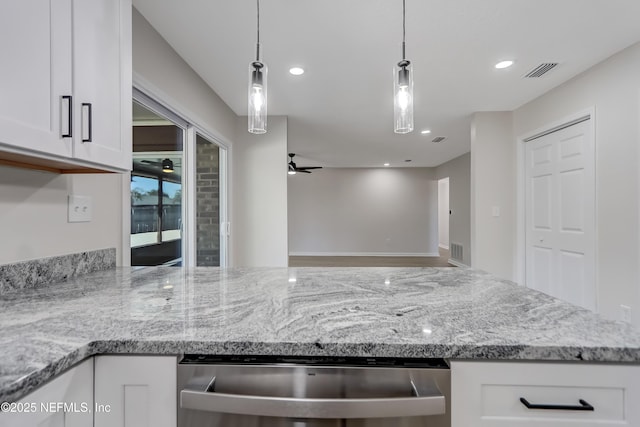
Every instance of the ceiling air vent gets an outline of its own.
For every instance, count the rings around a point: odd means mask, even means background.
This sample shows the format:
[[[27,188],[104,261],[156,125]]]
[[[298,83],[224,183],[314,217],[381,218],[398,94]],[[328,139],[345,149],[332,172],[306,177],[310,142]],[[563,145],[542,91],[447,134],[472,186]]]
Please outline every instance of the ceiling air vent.
[[[439,136],[437,137],[435,137],[432,141],[432,142],[437,143],[443,142],[446,138],[447,137]]]
[[[558,63],[542,63],[534,68],[526,74],[525,73],[524,78],[538,78],[550,71],[558,65]]]

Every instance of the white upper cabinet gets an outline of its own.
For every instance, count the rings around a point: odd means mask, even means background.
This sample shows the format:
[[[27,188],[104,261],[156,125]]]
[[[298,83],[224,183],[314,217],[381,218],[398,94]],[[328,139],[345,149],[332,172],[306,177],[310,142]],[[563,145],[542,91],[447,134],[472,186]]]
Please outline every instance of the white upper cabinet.
[[[131,2],[126,0],[84,0],[74,1],[73,10],[74,34],[74,107],[77,119],[74,125],[74,156],[79,159],[97,162],[127,170],[131,169],[131,106],[132,102],[131,83]]]
[[[18,2],[3,2],[0,6],[0,48],[3,54],[3,65],[0,69],[0,164],[35,165],[63,172],[97,170],[125,171],[131,169],[131,42],[131,0],[22,0]]]
[[[0,8],[0,50],[3,64],[0,68],[0,143],[19,149],[30,150],[68,157],[72,157],[72,138],[63,136],[70,133],[69,125],[70,99],[72,95],[72,49],[71,0],[55,1],[55,8],[50,0],[22,0],[3,2]]]

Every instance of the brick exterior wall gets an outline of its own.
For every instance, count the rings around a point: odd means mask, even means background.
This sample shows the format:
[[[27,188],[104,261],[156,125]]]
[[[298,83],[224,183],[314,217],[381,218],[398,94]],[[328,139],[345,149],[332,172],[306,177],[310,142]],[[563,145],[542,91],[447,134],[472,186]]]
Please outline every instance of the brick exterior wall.
[[[219,266],[220,255],[219,238],[219,163],[219,150],[218,146],[197,135],[196,146],[196,222],[197,246],[197,266]]]

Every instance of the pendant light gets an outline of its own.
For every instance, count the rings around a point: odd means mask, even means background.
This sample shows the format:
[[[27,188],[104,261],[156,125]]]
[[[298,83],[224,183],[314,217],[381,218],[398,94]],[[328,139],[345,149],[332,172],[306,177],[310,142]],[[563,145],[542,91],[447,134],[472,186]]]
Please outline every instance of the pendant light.
[[[256,60],[250,63],[249,69],[248,104],[248,132],[256,134],[261,134],[266,133],[267,129],[267,66],[260,61],[261,50],[260,47],[260,0],[257,0],[257,32],[256,55]]]
[[[406,59],[405,53],[406,49],[405,38],[405,0],[403,0],[403,29],[402,52],[402,59],[393,70],[394,76],[394,132],[401,134],[412,132],[414,127],[413,120],[413,76],[411,62]]]
[[[162,161],[162,171],[166,173],[173,173],[174,171],[174,165],[172,161],[168,158],[167,158]]]

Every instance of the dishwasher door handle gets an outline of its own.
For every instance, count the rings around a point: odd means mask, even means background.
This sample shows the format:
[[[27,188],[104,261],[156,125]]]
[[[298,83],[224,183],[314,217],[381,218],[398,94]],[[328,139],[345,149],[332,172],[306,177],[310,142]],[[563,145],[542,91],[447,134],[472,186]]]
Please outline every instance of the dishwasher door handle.
[[[336,419],[355,418],[375,418],[437,415],[446,414],[444,395],[428,396],[398,397],[380,398],[305,398],[258,396],[198,391],[183,389],[180,394],[180,408],[205,411],[260,416],[268,416],[292,418]]]

